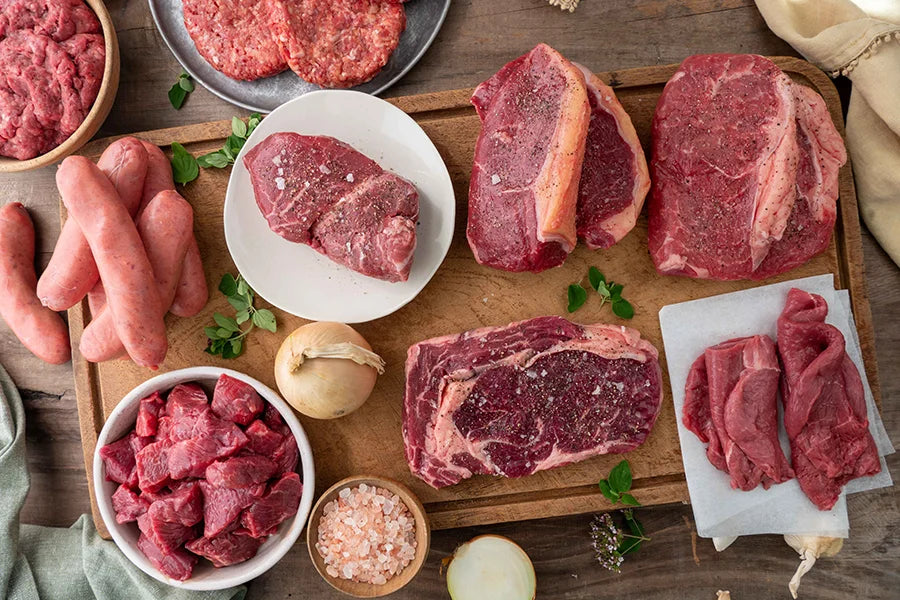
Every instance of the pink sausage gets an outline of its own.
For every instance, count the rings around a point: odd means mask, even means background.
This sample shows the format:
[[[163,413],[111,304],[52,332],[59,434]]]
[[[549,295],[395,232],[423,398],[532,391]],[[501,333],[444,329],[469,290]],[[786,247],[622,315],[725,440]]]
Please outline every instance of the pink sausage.
[[[208,300],[208,291],[200,252],[195,237],[189,246],[181,276],[170,311],[177,316],[184,317],[194,316],[204,308]],[[175,189],[170,162],[161,149],[147,142],[143,142],[149,158],[149,167],[144,187],[143,202],[144,206],[161,191]]]
[[[40,303],[35,292],[37,281],[34,265],[35,245],[35,233],[32,221],[23,205],[17,202],[12,202],[0,208],[0,306],[0,315],[24,346],[45,362],[59,364],[67,362],[71,355],[67,327],[60,316]]]
[[[112,313],[116,331],[129,355],[139,365],[155,368],[164,360],[168,348],[161,300],[150,263],[135,225],[125,206],[120,202],[115,189],[103,173],[87,158],[72,155],[62,162],[57,172],[56,181],[64,204],[85,235],[97,265],[107,298],[107,307]]]
[[[66,310],[81,300],[95,285],[99,276],[96,265],[85,238],[74,221],[70,218],[63,226],[50,262],[38,282],[37,293],[43,304],[54,310]],[[147,153],[140,141],[133,138],[123,138],[111,144],[100,157],[98,167],[109,177],[131,215],[136,213],[140,200],[147,168]]]
[[[193,211],[190,204],[174,191],[162,191],[144,209],[136,224],[153,271],[162,301],[161,308],[171,304],[184,262],[189,243],[192,238]],[[124,348],[116,332],[115,324],[110,310],[102,310],[84,331],[80,343],[80,351],[89,362],[100,362],[115,358],[124,352]],[[168,311],[160,309],[162,316]]]

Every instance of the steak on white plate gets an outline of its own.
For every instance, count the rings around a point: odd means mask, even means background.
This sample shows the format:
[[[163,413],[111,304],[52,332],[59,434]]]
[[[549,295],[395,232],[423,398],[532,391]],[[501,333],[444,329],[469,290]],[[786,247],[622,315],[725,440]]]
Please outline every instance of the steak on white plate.
[[[662,390],[658,351],[633,328],[607,325],[578,325],[558,317],[540,317],[500,327],[488,327],[415,343],[408,351],[403,418],[403,434],[407,460],[412,473],[435,488],[452,485],[475,474],[491,474],[514,478],[580,461],[600,454],[629,452],[643,443],[651,431],[660,409]]]
[[[407,281],[411,269],[416,242],[416,221],[418,217],[418,194],[414,186],[406,180],[383,169],[375,162],[345,143],[327,136],[306,136],[289,132],[271,134],[247,153],[244,162],[250,174],[256,201],[271,230],[289,241],[306,244],[336,262],[365,275],[392,282]]]

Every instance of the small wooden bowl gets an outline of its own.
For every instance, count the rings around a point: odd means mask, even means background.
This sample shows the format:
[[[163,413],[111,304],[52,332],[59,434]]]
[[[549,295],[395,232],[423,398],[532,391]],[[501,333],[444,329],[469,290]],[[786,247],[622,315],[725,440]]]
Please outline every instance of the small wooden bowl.
[[[103,79],[97,96],[91,109],[82,123],[63,143],[46,153],[27,160],[22,160],[6,157],[0,157],[0,173],[9,172],[17,172],[35,169],[54,163],[77,151],[96,134],[111,110],[119,84],[120,68],[120,57],[115,26],[102,0],[83,0],[94,11],[101,25],[105,43],[105,61]]]
[[[314,505],[307,527],[307,543],[310,556],[319,574],[334,588],[346,594],[359,598],[373,598],[385,596],[402,588],[420,571],[426,559],[430,543],[430,530],[426,513],[422,504],[406,486],[387,478],[363,475],[350,477],[338,482],[325,492]],[[319,524],[326,504],[337,497],[339,492],[346,487],[356,487],[361,483],[386,489],[401,498],[415,520],[416,552],[414,559],[399,573],[385,583],[380,585],[357,582],[330,576],[326,571],[324,560],[315,547],[317,541]]]

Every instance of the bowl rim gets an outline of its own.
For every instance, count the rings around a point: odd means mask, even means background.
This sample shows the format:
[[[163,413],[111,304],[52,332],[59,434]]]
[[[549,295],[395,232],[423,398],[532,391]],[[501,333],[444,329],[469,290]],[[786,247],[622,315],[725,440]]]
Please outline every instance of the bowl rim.
[[[0,173],[13,173],[31,170],[47,166],[76,152],[89,141],[97,133],[109,114],[117,94],[120,74],[120,61],[118,41],[115,25],[103,0],[83,0],[98,18],[104,39],[105,57],[103,74],[100,87],[90,110],[76,130],[59,145],[45,153],[26,160],[20,160],[10,157],[0,156]]]
[[[315,502],[308,518],[306,533],[306,541],[308,553],[317,573],[334,589],[348,595],[359,598],[370,598],[386,596],[403,588],[418,575],[427,560],[431,539],[431,529],[428,515],[422,503],[411,489],[399,481],[383,476],[371,474],[360,474],[347,477],[335,483],[322,493]],[[384,584],[367,584],[356,582],[341,583],[349,580],[338,580],[325,573],[321,565],[322,560],[315,546],[317,540],[318,524],[313,523],[313,517],[324,505],[326,499],[336,494],[344,488],[367,482],[376,484],[376,487],[383,487],[400,496],[415,519],[417,541],[421,528],[425,543],[417,545],[415,556],[407,567]],[[359,594],[350,589],[344,589],[350,584],[361,589]],[[395,578],[403,578],[402,583],[398,586]]]
[[[99,512],[116,545],[134,565],[158,581],[179,588],[193,590],[221,590],[247,582],[267,571],[283,558],[299,539],[311,511],[315,492],[315,473],[312,449],[301,423],[285,401],[273,390],[249,375],[227,368],[208,366],[194,366],[162,373],[138,385],[122,398],[106,420],[97,439],[92,464],[94,494]],[[187,381],[217,379],[223,373],[252,385],[261,396],[278,410],[290,428],[297,442],[303,481],[303,489],[298,511],[292,520],[282,524],[275,535],[280,535],[269,555],[255,564],[258,555],[242,563],[217,569],[212,576],[199,581],[179,581],[167,577],[157,570],[136,546],[123,537],[120,529],[133,524],[116,524],[111,498],[104,489],[105,477],[105,466],[99,452],[104,445],[114,440],[109,439],[113,426],[129,408],[152,392],[170,388]],[[239,568],[236,573],[227,570]]]

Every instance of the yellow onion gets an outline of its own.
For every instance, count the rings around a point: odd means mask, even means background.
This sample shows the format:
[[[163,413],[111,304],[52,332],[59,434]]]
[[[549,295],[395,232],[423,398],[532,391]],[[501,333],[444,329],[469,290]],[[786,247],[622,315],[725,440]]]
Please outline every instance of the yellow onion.
[[[307,416],[319,419],[333,419],[350,413],[357,409],[367,400],[373,389],[378,375],[384,372],[384,361],[372,351],[371,347],[361,335],[348,325],[334,322],[313,322],[295,329],[282,343],[275,360],[275,376],[278,388],[285,399],[295,410]]]
[[[534,600],[536,593],[536,577],[532,562],[526,553],[516,544],[507,538],[495,535],[481,535],[459,546],[452,555],[444,560],[446,566],[447,586],[452,600],[480,600],[489,598],[493,600]]]

